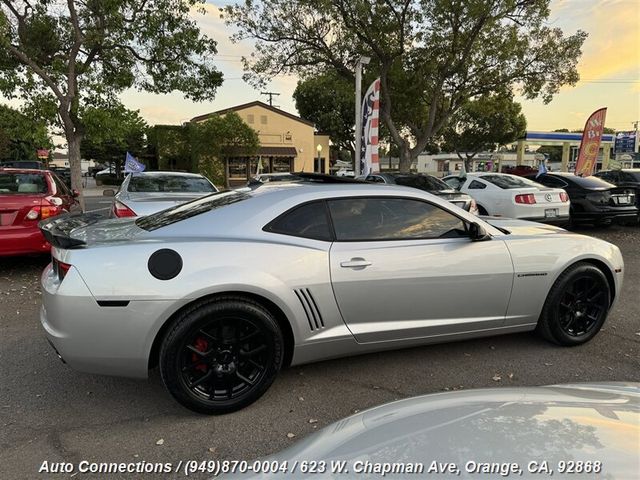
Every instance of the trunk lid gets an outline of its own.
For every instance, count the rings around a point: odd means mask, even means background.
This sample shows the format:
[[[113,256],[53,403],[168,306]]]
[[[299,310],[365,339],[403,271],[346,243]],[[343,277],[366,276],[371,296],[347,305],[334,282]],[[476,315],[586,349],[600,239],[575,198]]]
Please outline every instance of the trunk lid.
[[[100,244],[132,240],[139,235],[146,232],[135,225],[136,218],[106,219],[99,214],[89,213],[87,214],[68,214],[41,221],[39,226],[44,236],[54,247],[67,249],[78,248]]]
[[[27,214],[32,208],[41,206],[42,201],[47,194],[33,194],[31,195],[17,194],[4,195],[0,193],[0,228],[5,227],[18,226],[24,223]]]

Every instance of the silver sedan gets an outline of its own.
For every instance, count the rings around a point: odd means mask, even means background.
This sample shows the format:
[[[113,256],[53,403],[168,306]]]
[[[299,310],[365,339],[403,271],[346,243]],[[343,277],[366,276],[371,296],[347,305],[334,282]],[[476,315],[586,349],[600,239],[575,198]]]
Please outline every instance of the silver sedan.
[[[102,192],[107,196],[115,196],[110,213],[110,217],[127,217],[148,215],[210,194],[218,191],[211,181],[199,174],[167,171],[149,171],[151,172],[131,173],[126,177],[116,194],[111,188]]]
[[[264,186],[251,192],[224,191],[142,218],[102,220],[90,215],[60,217],[40,224],[52,246],[53,261],[42,274],[43,304],[40,317],[47,337],[62,359],[75,369],[100,374],[146,378],[149,368],[158,365],[167,390],[181,403],[194,411],[218,414],[240,409],[256,400],[268,389],[283,366],[375,351],[533,330],[555,343],[570,346],[585,343],[597,335],[622,287],[623,258],[615,245],[550,226],[518,220],[479,218],[442,199],[417,189],[326,180]]]

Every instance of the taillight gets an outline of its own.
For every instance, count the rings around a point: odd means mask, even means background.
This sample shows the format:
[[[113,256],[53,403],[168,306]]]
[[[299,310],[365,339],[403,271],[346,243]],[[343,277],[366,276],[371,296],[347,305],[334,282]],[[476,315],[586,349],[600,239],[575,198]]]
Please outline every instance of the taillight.
[[[569,201],[569,197],[567,193],[565,192],[561,192],[560,195],[560,200],[564,203],[568,202]]]
[[[53,267],[54,273],[56,273],[60,282],[63,280],[70,269],[72,265],[62,262],[54,258],[52,262],[53,263]]]
[[[61,214],[63,212],[62,203],[63,203],[61,199],[53,196],[50,196],[43,199],[41,203],[40,213],[41,219],[45,219],[51,217]]]
[[[520,194],[515,196],[515,202],[519,204],[536,204],[535,194]]]
[[[136,213],[124,204],[116,200],[113,205],[112,211],[115,217],[132,217],[137,216]]]

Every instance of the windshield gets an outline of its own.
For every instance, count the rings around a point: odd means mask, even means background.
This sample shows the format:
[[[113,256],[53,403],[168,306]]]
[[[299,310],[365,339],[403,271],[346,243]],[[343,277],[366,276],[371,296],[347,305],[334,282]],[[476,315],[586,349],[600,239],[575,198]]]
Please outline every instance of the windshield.
[[[153,192],[171,192],[175,193],[186,192],[192,193],[201,192],[212,193],[216,191],[212,184],[205,177],[193,177],[170,175],[139,176],[137,175],[131,177],[128,187],[128,192],[142,192],[146,193]]]
[[[232,190],[228,191],[218,192],[156,213],[137,219],[135,223],[139,227],[145,230],[150,231],[184,220],[203,213],[208,212],[252,197],[246,192]]]
[[[480,178],[497,186],[502,189],[529,188],[533,188],[544,189],[544,186],[531,180],[521,177],[510,175],[482,175]]]
[[[38,194],[48,192],[48,185],[44,176],[45,175],[30,173],[0,173],[0,195],[17,194]]]
[[[437,178],[425,175],[415,175],[411,176],[395,176],[395,183],[398,185],[407,186],[420,189],[427,191],[438,191],[451,189],[451,187]]]

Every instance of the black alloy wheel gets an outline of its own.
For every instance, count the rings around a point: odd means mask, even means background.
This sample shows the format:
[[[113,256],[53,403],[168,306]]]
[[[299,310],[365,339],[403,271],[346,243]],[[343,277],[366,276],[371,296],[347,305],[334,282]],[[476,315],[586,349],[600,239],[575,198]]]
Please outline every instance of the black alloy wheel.
[[[580,262],[566,269],[556,281],[550,291],[546,301],[536,330],[548,340],[561,345],[579,345],[588,341],[596,335],[606,319],[611,302],[611,295],[607,279],[603,272],[594,265]]]
[[[184,406],[200,413],[215,414],[232,412],[250,404],[259,398],[272,383],[282,364],[284,346],[282,336],[277,324],[270,313],[260,305],[250,300],[227,297],[210,303],[204,303],[186,311],[177,319],[174,327],[167,335],[161,348],[160,363],[162,378],[168,390]]]

